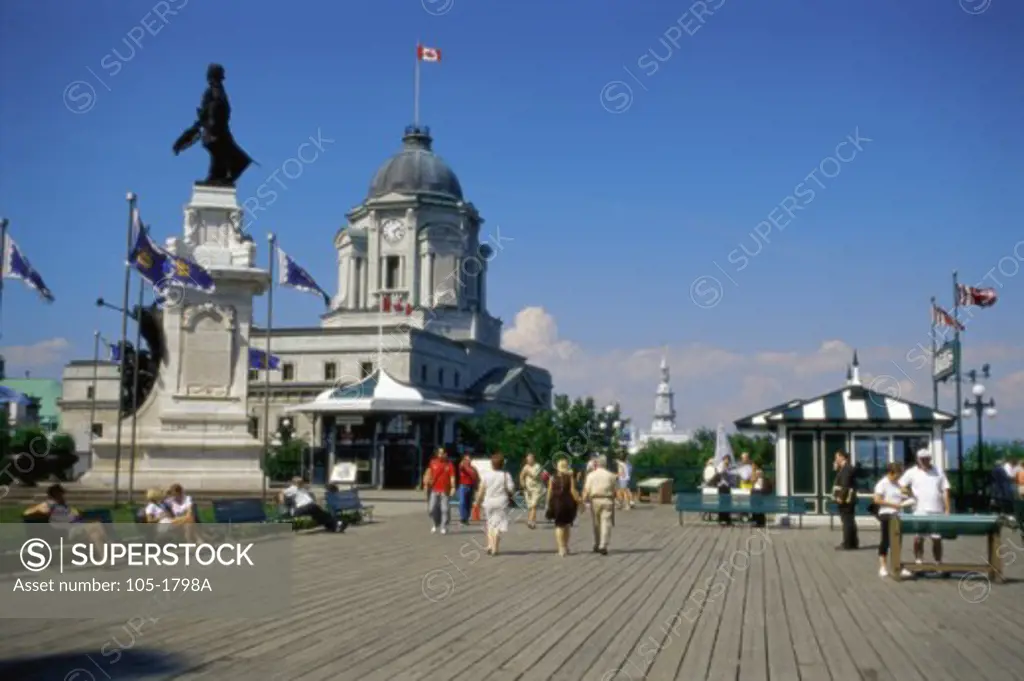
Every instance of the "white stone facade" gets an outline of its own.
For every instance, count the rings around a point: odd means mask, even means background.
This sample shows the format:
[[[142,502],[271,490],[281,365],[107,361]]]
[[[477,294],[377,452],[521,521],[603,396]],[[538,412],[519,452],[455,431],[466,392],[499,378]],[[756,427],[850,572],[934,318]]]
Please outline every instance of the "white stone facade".
[[[670,373],[667,359],[663,357],[660,368],[661,379],[657,388],[655,398],[655,408],[651,427],[649,431],[635,432],[635,436],[629,448],[630,453],[634,454],[642,449],[647,442],[658,440],[673,443],[686,443],[692,439],[692,434],[688,431],[678,431],[676,425],[676,412],[674,408],[674,393],[670,384]]]

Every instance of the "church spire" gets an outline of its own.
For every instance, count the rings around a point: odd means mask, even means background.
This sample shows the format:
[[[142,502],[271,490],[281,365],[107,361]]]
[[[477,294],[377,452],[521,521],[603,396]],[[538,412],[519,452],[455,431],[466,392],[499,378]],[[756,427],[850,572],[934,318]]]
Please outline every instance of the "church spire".
[[[661,434],[674,433],[676,429],[675,421],[676,415],[674,408],[674,394],[670,385],[670,373],[666,355],[663,354],[660,366],[661,379],[656,392],[655,408],[651,431],[652,434]]]

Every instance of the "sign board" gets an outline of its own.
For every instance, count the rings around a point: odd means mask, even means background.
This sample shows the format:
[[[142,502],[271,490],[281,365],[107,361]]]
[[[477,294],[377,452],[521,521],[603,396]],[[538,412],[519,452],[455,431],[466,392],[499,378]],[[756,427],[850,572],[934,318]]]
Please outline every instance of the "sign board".
[[[934,360],[933,380],[937,382],[946,380],[957,372],[960,358],[959,347],[955,340],[946,343],[940,348],[936,352]]]
[[[357,475],[357,465],[352,462],[341,462],[336,464],[332,472],[330,482],[334,483],[351,484],[355,484]]]
[[[353,416],[339,415],[334,417],[335,419],[335,423],[339,425],[364,425],[364,417],[360,416]]]

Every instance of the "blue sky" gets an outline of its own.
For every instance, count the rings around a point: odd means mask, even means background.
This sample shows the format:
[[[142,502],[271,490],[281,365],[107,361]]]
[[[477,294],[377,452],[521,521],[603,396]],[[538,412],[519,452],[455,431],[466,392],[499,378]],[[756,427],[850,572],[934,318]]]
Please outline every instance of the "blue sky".
[[[137,192],[143,217],[161,238],[178,234],[191,182],[205,173],[206,155],[197,148],[175,159],[169,145],[194,116],[209,61],[225,63],[236,139],[263,165],[243,177],[239,194],[251,193],[312,135],[332,140],[252,226],[262,247],[267,230],[330,291],[338,287],[331,240],[412,117],[415,42],[441,48],[443,62],[423,65],[421,116],[492,232],[511,240],[496,260],[489,288],[491,310],[510,326],[523,308],[543,308],[546,332],[571,345],[576,357],[622,361],[604,377],[590,377],[536,351],[564,388],[620,398],[645,420],[657,376],[649,356],[664,345],[678,366],[682,421],[743,416],[748,406],[834,388],[842,368],[764,374],[764,390],[752,389],[767,351],[815,359],[826,340],[860,348],[880,366],[926,340],[929,296],[950,303],[952,269],[976,283],[996,266],[1000,302],[971,322],[965,341],[1014,395],[999,396],[1024,414],[1024,324],[1019,295],[1024,281],[1024,198],[1020,151],[1023,147],[1024,6],[1009,0],[927,0],[808,3],[794,1],[500,2],[382,0],[361,3],[169,0],[165,3],[35,1],[1,6],[0,74],[9,95],[0,99],[0,213],[57,298],[50,306],[16,283],[5,289],[2,345],[26,348],[49,339],[68,339],[59,359],[90,354],[92,329],[116,336],[117,315],[94,308],[95,297],[120,298],[127,191]],[[323,306],[312,296],[283,291],[276,324],[314,325]],[[761,228],[808,182],[817,191],[783,227]],[[686,366],[718,367],[698,357],[702,351],[746,358],[710,376]],[[13,355],[38,374],[59,374],[53,353],[35,361],[27,350]],[[1024,434],[1009,418],[997,421],[996,432]],[[758,252],[741,271],[734,250]],[[909,396],[928,402],[919,374]],[[859,133],[859,147],[836,145]],[[721,410],[702,410],[709,399],[721,402]]]

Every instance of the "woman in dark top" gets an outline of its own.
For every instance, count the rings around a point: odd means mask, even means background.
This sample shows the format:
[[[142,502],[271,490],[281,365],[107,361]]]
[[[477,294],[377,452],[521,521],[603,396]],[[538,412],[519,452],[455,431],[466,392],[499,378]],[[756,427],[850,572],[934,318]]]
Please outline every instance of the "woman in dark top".
[[[548,519],[553,521],[555,525],[555,536],[559,555],[563,557],[567,555],[571,528],[575,520],[580,499],[574,483],[573,475],[567,460],[561,458],[557,464],[556,473],[550,479],[548,483],[548,505],[546,515]]]

